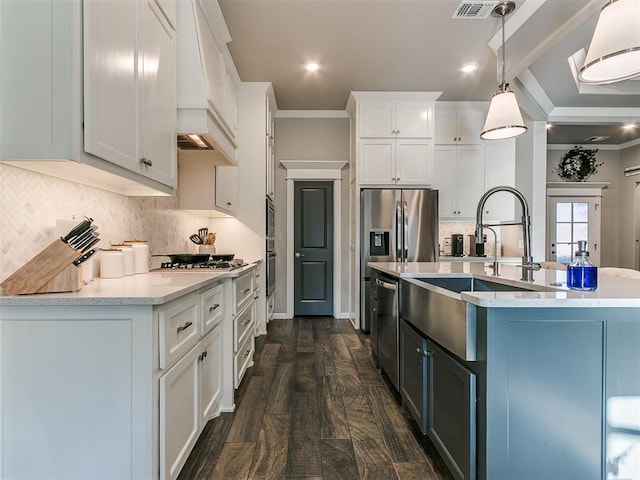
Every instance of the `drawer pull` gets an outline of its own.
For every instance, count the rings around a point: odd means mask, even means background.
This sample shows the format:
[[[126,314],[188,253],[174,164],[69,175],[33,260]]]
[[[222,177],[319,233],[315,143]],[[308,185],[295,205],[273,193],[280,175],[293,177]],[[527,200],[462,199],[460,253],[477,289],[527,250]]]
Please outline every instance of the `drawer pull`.
[[[179,333],[182,331],[187,329],[188,328],[193,325],[193,323],[189,321],[190,322],[187,322],[182,326],[177,327],[177,333]]]
[[[243,322],[242,325],[245,326],[249,324],[252,320],[253,319],[249,318]]]
[[[248,288],[244,290],[243,289],[242,293],[245,294],[249,293],[251,290],[252,289]]]
[[[259,299],[259,296],[255,296],[254,299],[257,300]]]
[[[207,356],[207,352],[205,349],[205,351],[201,353],[201,354],[198,358],[199,362],[202,362]]]
[[[220,304],[219,303],[214,305],[210,307],[209,306],[209,311],[210,313],[214,311],[215,310],[220,307]]]
[[[245,353],[244,352],[244,357],[248,357],[251,352],[251,349],[247,349]]]

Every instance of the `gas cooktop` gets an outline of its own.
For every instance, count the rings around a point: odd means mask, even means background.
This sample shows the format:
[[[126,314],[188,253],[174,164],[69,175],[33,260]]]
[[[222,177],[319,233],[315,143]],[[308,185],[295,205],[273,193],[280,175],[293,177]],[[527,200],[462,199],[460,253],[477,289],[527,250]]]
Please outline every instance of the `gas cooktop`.
[[[225,261],[211,260],[203,262],[185,263],[187,262],[165,262],[160,265],[160,268],[154,269],[154,271],[199,271],[203,270],[224,271],[231,271],[247,265],[242,259],[232,259],[234,260]]]

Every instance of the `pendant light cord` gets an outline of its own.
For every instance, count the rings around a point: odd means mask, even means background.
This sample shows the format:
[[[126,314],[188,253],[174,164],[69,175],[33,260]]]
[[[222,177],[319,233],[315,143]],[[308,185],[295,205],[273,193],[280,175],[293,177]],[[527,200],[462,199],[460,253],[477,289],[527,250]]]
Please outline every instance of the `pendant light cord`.
[[[506,90],[505,83],[505,51],[506,47],[505,42],[505,13],[503,12],[501,16],[502,26],[502,82],[503,90]]]

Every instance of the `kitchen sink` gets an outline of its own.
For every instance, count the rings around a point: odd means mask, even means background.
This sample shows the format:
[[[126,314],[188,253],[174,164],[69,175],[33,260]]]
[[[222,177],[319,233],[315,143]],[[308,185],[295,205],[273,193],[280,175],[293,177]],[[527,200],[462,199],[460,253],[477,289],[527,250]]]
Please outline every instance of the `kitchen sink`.
[[[476,311],[474,307],[462,299],[460,293],[468,291],[505,292],[531,291],[533,289],[522,286],[515,286],[484,279],[468,277],[436,277],[417,279],[403,279],[401,286],[401,317],[416,327],[425,335],[435,341],[460,358],[467,361],[475,361],[477,357],[476,346]]]
[[[420,281],[457,293],[465,291],[533,291],[530,288],[514,286],[483,279],[467,277],[438,277],[436,278],[428,278],[420,279]]]

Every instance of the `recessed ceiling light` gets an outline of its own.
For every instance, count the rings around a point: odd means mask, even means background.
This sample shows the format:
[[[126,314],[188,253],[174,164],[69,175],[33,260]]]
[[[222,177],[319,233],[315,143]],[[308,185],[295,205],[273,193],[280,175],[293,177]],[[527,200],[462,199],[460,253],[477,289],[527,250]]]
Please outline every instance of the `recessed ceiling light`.
[[[627,124],[623,125],[623,129],[628,130],[634,129],[636,126],[635,124],[631,123],[629,124]]]
[[[549,130],[553,128],[553,124],[551,123],[547,123],[546,126],[546,130]]]
[[[476,63],[466,63],[460,67],[460,71],[464,73],[470,73],[478,69],[479,65]]]
[[[319,70],[320,66],[319,63],[315,62],[306,62],[304,66],[307,71],[314,72],[318,70]]]

